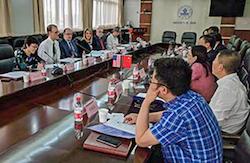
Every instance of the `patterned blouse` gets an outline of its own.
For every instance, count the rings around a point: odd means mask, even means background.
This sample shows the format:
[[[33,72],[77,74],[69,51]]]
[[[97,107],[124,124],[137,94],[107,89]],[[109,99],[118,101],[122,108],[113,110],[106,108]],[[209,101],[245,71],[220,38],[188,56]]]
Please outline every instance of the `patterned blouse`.
[[[31,70],[29,69],[37,68],[37,64],[41,61],[40,57],[36,54],[32,54],[29,56],[27,56],[23,49],[19,49],[15,51],[16,65],[16,66],[19,70],[26,71]]]

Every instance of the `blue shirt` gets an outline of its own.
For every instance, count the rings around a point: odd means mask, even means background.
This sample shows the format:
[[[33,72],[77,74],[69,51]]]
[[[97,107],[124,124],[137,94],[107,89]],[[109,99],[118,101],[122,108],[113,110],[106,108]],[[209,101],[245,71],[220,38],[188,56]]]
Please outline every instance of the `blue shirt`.
[[[162,147],[162,151],[165,162],[176,162],[180,163],[181,162],[185,163],[192,162],[214,162],[222,162],[223,155],[222,141],[220,129],[217,121],[211,109],[203,97],[196,93],[192,91],[188,91],[188,92],[177,97],[173,100],[169,102],[164,104],[165,110],[159,122],[154,125],[151,129],[152,134],[157,138],[160,143]]]

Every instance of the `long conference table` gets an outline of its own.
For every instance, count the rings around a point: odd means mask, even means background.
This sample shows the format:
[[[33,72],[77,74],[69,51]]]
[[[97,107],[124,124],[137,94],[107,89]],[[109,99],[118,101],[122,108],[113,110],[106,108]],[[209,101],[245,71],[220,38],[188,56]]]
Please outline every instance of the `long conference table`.
[[[82,145],[88,136],[90,132],[86,127],[98,123],[98,114],[89,119],[85,119],[83,136],[79,141],[75,138],[73,110],[72,104],[75,93],[83,93],[83,102],[87,102],[93,95],[97,100],[98,106],[107,108],[107,96],[108,82],[112,75],[121,70],[112,66],[112,59],[103,60],[97,59],[96,63],[92,65],[77,67],[72,71],[65,74],[53,77],[49,70],[46,80],[41,80],[29,83],[25,83],[21,80],[10,80],[2,79],[0,85],[0,162],[79,162],[93,162],[93,161],[106,163],[133,162],[146,162],[150,156],[150,148],[141,148],[134,145],[127,158],[122,158],[110,155],[83,149]],[[159,52],[159,49],[167,48],[168,44],[159,43],[134,51],[127,53],[133,56],[133,63],[140,63],[141,66],[146,68],[147,60],[149,56]],[[111,112],[120,112],[125,114],[129,112],[132,101],[132,96],[139,92],[144,91],[130,88],[129,93],[123,94],[119,100],[114,106]],[[123,70],[127,77],[132,74],[132,69]]]

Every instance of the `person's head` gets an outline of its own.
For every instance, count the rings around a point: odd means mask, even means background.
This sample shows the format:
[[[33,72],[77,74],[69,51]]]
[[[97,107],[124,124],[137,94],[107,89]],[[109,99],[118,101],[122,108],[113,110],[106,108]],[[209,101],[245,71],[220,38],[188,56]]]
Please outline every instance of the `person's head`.
[[[213,62],[212,68],[212,72],[217,78],[221,78],[227,75],[234,73],[236,73],[238,69],[239,68],[241,63],[241,59],[240,55],[236,52],[231,50],[226,49],[221,51],[220,52],[217,56]]]
[[[69,41],[71,41],[73,37],[73,32],[71,28],[65,28],[63,32],[63,36],[64,40]]]
[[[193,46],[191,50],[189,52],[187,57],[188,61],[189,64],[191,65],[196,62],[198,63],[202,63],[202,64],[207,62],[207,50],[204,46],[200,45],[196,45],[198,46]]]
[[[177,96],[181,95],[186,92],[190,89],[191,77],[192,72],[190,67],[189,64],[182,59],[180,58],[163,58],[156,60],[154,63],[154,70],[151,81],[150,82],[150,86],[154,89],[159,91],[159,92],[158,96],[168,101],[169,101]]]
[[[208,33],[208,28],[203,31],[203,35],[207,35]]]
[[[222,37],[220,33],[211,33],[210,35],[214,37],[216,41],[216,43],[222,43]]]
[[[209,51],[215,46],[215,42],[216,42],[214,37],[210,35],[204,35],[200,37],[198,41],[198,45],[202,45],[202,46],[206,47],[207,51]]]
[[[210,26],[208,29],[208,34],[215,33],[219,33],[219,28],[216,26]]]
[[[96,34],[100,39],[103,35],[103,29],[100,27],[99,26],[96,30]]]
[[[57,26],[55,24],[51,24],[47,26],[47,30],[48,36],[51,40],[55,40],[59,38],[59,32]]]
[[[24,49],[30,54],[34,54],[38,48],[39,43],[37,39],[32,36],[28,36],[25,40],[24,45]]]
[[[90,42],[92,38],[92,30],[88,28],[84,30],[84,34],[83,38],[88,42]]]
[[[113,36],[118,37],[120,34],[120,28],[119,27],[115,27],[114,29],[113,27],[112,34]]]

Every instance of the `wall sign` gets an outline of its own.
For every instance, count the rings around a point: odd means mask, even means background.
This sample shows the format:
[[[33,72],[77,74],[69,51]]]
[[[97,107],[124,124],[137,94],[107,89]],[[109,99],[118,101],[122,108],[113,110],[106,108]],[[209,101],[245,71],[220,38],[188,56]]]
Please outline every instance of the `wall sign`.
[[[193,14],[193,10],[191,6],[186,5],[182,5],[184,6],[179,7],[177,13],[177,15],[180,20],[174,21],[173,24],[196,24],[196,22],[194,21],[189,21],[189,18],[191,18]]]

